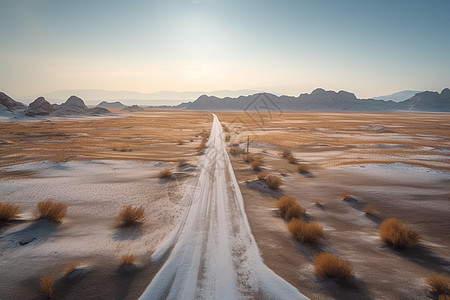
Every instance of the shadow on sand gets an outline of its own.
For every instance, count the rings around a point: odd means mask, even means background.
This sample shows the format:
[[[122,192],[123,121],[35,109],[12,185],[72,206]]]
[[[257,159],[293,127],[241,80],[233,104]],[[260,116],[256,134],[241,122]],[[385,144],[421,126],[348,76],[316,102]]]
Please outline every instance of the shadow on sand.
[[[51,237],[60,225],[61,224],[57,223],[43,219],[30,223],[27,227],[0,237],[0,243],[2,240],[9,243],[10,247],[19,247],[31,245],[32,246],[39,245],[43,243]]]
[[[112,235],[113,239],[117,241],[134,240],[139,239],[142,235],[142,225],[140,224],[133,224],[135,225],[121,226],[117,227],[115,232]]]
[[[375,299],[370,293],[367,288],[364,282],[360,278],[354,277],[346,281],[342,281],[328,278],[320,281],[317,283],[323,288],[330,294],[333,299],[343,300],[352,299],[366,299],[368,300]]]
[[[275,190],[268,187],[264,180],[254,180],[252,181],[246,182],[247,187],[257,190],[261,193],[264,194],[269,194],[274,197],[277,198],[279,198],[283,196],[284,194],[281,189],[277,189]]]
[[[450,262],[444,258],[437,256],[433,251],[422,245],[417,245],[416,247],[409,249],[404,249],[398,250],[390,246],[385,247],[391,248],[394,253],[402,257],[423,267],[434,271],[438,273],[449,272],[450,268]]]

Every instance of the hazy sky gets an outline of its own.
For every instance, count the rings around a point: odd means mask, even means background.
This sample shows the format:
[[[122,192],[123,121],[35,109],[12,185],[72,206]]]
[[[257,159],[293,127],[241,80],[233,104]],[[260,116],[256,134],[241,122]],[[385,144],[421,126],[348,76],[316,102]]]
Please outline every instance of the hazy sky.
[[[439,90],[450,85],[450,0],[365,1],[333,0],[281,0],[277,1],[259,0],[136,0],[132,1],[92,0],[0,0],[0,89],[14,98],[40,94],[63,89],[91,89],[128,90],[141,92],[172,91],[209,91],[223,89],[256,89],[294,95],[320,88],[351,91],[361,98],[394,92],[405,89],[424,90]]]

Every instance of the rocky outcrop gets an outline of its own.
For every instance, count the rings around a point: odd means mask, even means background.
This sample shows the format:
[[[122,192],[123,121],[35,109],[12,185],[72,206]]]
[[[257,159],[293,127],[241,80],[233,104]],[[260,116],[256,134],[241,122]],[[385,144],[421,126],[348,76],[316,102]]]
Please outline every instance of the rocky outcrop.
[[[56,108],[51,104],[47,101],[46,101],[44,97],[39,97],[29,105],[29,106],[25,112],[25,115],[30,116],[37,116],[48,115],[56,111]]]
[[[14,100],[3,92],[0,92],[0,104],[2,107],[3,105],[2,110],[5,110],[6,107],[6,110],[12,111],[18,109],[24,109],[25,107],[25,105],[20,102]]]

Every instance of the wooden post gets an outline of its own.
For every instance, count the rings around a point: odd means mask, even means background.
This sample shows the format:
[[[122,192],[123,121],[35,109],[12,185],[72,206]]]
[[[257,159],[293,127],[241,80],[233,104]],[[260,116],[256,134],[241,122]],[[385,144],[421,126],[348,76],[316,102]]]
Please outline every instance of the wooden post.
[[[247,141],[247,146],[246,153],[249,153],[249,135]]]

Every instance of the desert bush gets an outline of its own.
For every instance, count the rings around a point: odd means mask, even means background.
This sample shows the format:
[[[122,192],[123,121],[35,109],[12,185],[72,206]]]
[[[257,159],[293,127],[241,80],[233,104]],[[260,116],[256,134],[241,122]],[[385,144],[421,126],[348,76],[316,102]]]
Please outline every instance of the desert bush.
[[[314,262],[314,271],[316,275],[323,278],[326,277],[335,278],[341,280],[348,280],[353,274],[353,268],[351,264],[346,260],[339,258],[328,253],[321,253],[315,257]]]
[[[207,137],[203,137],[203,138],[201,142],[197,148],[197,152],[200,153],[201,153],[206,149]]]
[[[345,201],[353,201],[354,199],[351,193],[347,192],[343,192],[342,195],[342,200]]]
[[[266,171],[262,171],[264,172],[261,172],[257,174],[257,178],[260,180],[264,180],[265,178],[269,173]]]
[[[287,158],[288,156],[292,156],[292,151],[288,149],[283,149],[280,153],[280,154],[283,158]]]
[[[254,171],[259,171],[261,169],[262,161],[259,159],[258,158],[254,159],[251,163],[251,166]]]
[[[289,163],[294,164],[298,163],[297,162],[297,159],[291,154],[290,154],[285,158],[287,159]]]
[[[225,142],[229,142],[231,138],[231,136],[228,132],[225,136]]]
[[[162,169],[159,173],[158,176],[161,179],[166,179],[171,178],[173,174],[171,170],[167,168]]]
[[[126,254],[128,255],[123,255],[120,260],[120,263],[123,265],[133,265],[135,261],[135,258],[133,254]]]
[[[65,267],[64,271],[64,275],[67,276],[73,272],[80,264],[75,262],[73,262],[71,263]]]
[[[231,147],[229,151],[231,155],[237,155],[245,153],[245,149],[242,148],[238,146],[234,146],[232,147]]]
[[[184,145],[184,141],[182,140],[178,140],[177,143],[179,145]]]
[[[19,207],[16,205],[8,203],[0,203],[0,223],[9,221],[15,218],[16,216],[19,212]]]
[[[256,159],[255,155],[251,153],[248,153],[244,155],[243,158],[244,162],[248,163],[254,161]]]
[[[51,200],[46,200],[44,201],[38,202],[37,207],[37,219],[46,219],[54,222],[61,223],[64,217],[66,216],[67,212],[67,206],[65,203],[61,202],[55,202]]]
[[[222,125],[223,129],[223,131],[227,133],[231,131],[229,129],[226,125]]]
[[[125,226],[143,223],[145,219],[145,211],[143,207],[141,206],[133,208],[132,205],[126,205],[121,211],[118,216],[118,221],[121,226]]]
[[[299,164],[297,168],[298,172],[304,174],[309,173],[309,169],[306,165],[302,164]]]
[[[278,200],[277,204],[277,208],[279,209],[281,217],[286,218],[284,219],[290,220],[293,218],[300,218],[305,214],[305,210],[293,197],[289,196],[283,196]]]
[[[293,218],[288,224],[288,228],[289,232],[301,242],[304,243],[312,243],[323,237],[323,230],[322,226],[318,224],[313,222],[309,223],[306,223],[299,219]]]
[[[265,179],[266,184],[272,189],[277,189],[282,183],[281,179],[279,176],[271,174],[270,174],[266,176]]]
[[[443,299],[447,299],[444,296],[450,297],[450,277],[446,275],[431,275],[426,278],[426,283],[431,293],[437,296],[441,299],[441,295]]]
[[[418,243],[419,237],[418,233],[413,229],[394,218],[390,218],[383,222],[380,226],[380,237],[383,242],[392,246],[399,249],[406,248],[412,248]]]
[[[372,206],[368,205],[367,204],[364,208],[364,210],[363,210],[367,216],[368,215],[375,216],[375,211]]]
[[[54,294],[56,278],[54,275],[49,275],[51,276],[45,276],[40,279],[40,286],[41,290],[45,295],[48,298],[52,298]]]

